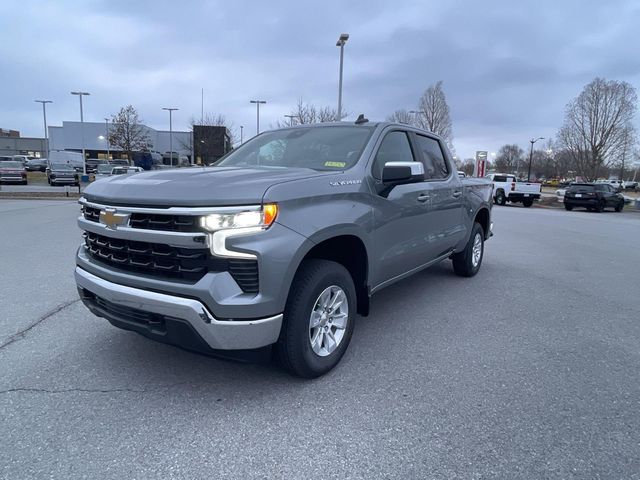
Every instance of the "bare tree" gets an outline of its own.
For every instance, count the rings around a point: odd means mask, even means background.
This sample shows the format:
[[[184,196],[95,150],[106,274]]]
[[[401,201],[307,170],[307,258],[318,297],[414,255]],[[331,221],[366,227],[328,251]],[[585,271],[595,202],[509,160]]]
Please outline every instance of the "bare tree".
[[[564,123],[558,134],[558,144],[571,155],[579,173],[590,181],[596,179],[603,169],[615,164],[626,149],[631,147],[628,131],[632,131],[632,122],[637,106],[637,96],[634,87],[626,82],[597,78],[583,88],[580,94],[566,106]]]
[[[337,110],[333,107],[325,106],[319,107],[313,104],[305,102],[300,98],[297,104],[290,112],[289,116],[290,120],[286,121],[277,121],[275,125],[278,128],[288,127],[293,125],[318,123],[335,122],[342,120],[350,114],[343,109],[341,118],[338,118]]]
[[[394,122],[403,124],[419,126],[416,120],[416,115],[411,113],[404,109],[400,109],[395,111],[390,115],[386,119],[390,122]]]
[[[522,148],[515,144],[503,145],[498,152],[495,161],[495,168],[499,171],[506,173],[514,173],[518,166],[523,160],[524,152]]]
[[[127,105],[111,117],[111,124],[108,130],[109,144],[118,148],[127,154],[128,159],[131,160],[131,156],[133,152],[143,150],[149,147],[150,140],[147,128],[143,125],[136,109],[131,105]]]
[[[439,81],[429,86],[419,100],[418,110],[420,113],[416,119],[416,123],[421,127],[438,135],[443,138],[451,150],[453,146],[452,121],[451,123],[450,112],[442,86],[443,82]]]

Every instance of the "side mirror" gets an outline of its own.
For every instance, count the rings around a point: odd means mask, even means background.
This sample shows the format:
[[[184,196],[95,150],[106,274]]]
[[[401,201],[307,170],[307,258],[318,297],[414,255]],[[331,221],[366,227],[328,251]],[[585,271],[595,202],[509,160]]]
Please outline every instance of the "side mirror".
[[[422,163],[418,162],[388,162],[383,166],[382,177],[382,183],[388,186],[420,182],[425,180],[424,167]]]

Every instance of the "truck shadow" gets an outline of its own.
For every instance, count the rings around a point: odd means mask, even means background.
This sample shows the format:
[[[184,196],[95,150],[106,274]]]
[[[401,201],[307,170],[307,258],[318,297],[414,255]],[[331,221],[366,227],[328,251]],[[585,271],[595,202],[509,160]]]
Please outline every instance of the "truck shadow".
[[[273,391],[274,385],[295,385],[309,381],[293,377],[284,371],[273,361],[270,348],[229,359],[219,355],[205,355],[158,343],[131,332],[121,331],[107,325],[109,337],[97,351],[92,351],[92,362],[110,371],[110,376],[122,376],[122,382],[131,383],[132,379],[142,379],[147,388],[159,391],[177,389],[220,394],[234,392],[238,389],[249,388],[257,393],[263,388]],[[369,358],[379,346],[380,338],[397,329],[397,325],[389,319],[401,321],[403,316],[412,317],[415,311],[429,302],[424,299],[455,295],[460,283],[468,280],[454,276],[450,263],[445,261],[386,288],[373,297],[370,317],[357,317],[356,330],[349,349],[336,370],[313,382],[331,381],[344,375],[349,369],[356,368],[352,350],[356,349]],[[402,330],[403,335],[411,335],[410,327]]]

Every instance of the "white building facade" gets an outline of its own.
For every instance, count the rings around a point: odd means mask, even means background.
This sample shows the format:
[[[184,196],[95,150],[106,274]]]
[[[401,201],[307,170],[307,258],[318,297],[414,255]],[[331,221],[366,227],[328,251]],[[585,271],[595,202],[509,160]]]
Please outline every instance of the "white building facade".
[[[66,150],[82,152],[84,138],[84,146],[88,158],[106,158],[107,151],[118,157],[121,150],[111,145],[108,145],[107,126],[106,122],[84,122],[84,129],[80,122],[70,121],[64,121],[62,126],[49,126],[48,129],[50,150]],[[140,126],[146,130],[149,141],[148,149],[161,153],[170,152],[170,131],[157,130],[144,125]],[[192,158],[192,133],[185,131],[172,131],[172,145],[173,151]]]

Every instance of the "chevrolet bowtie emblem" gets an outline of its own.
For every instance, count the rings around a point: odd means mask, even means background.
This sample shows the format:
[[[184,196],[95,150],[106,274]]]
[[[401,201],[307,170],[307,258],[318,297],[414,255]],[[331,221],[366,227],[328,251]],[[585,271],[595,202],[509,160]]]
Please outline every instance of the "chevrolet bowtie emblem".
[[[100,218],[99,216],[100,223],[104,224],[111,229],[115,229],[119,226],[126,226],[129,218],[129,214],[125,214],[117,213],[115,209],[106,209],[100,211]]]

